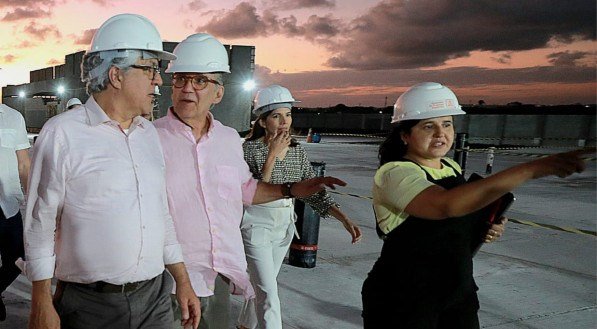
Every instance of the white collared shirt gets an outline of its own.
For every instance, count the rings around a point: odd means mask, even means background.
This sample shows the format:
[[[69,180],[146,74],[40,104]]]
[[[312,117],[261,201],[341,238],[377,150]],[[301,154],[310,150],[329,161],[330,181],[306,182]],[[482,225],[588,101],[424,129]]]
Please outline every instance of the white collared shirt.
[[[3,104],[0,104],[0,206],[6,218],[14,217],[19,210],[20,204],[25,200],[22,192],[18,169],[18,163],[16,155],[16,151],[30,148],[23,116],[17,111]]]
[[[25,248],[26,262],[19,263],[30,280],[42,280],[54,277],[64,281],[86,283],[101,281],[117,284],[147,280],[159,275],[164,269],[164,265],[182,262],[182,254],[168,209],[165,182],[165,165],[157,132],[151,123],[142,117],[134,117],[127,136],[116,121],[111,120],[91,96],[85,105],[56,116],[46,122],[37,140],[32,160],[27,210],[24,225]]]

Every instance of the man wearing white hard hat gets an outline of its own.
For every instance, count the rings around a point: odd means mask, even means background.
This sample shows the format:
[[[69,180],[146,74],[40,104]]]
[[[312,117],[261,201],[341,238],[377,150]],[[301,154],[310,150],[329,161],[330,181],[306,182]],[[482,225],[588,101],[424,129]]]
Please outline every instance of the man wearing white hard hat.
[[[82,102],[77,98],[72,98],[68,100],[66,106],[66,110],[70,110],[78,106],[82,105]]]
[[[170,62],[166,72],[172,74],[172,105],[166,116],[154,122],[160,136],[166,162],[166,181],[169,205],[188,269],[192,285],[201,300],[202,312],[201,328],[229,328],[229,292],[252,298],[254,293],[249,281],[240,228],[244,204],[261,203],[283,198],[312,195],[327,186],[340,185],[345,183],[332,177],[318,178],[294,184],[271,184],[261,183],[254,179],[244,159],[239,134],[233,129],[223,125],[212,116],[210,109],[221,101],[224,94],[223,73],[230,73],[227,51],[221,43],[209,34],[199,33],[186,38],[173,50],[178,59]]]
[[[175,59],[173,54],[163,51],[161,38],[155,26],[143,16],[122,13],[109,19],[97,31],[81,65],[82,77],[90,97],[84,105],[48,120],[40,133],[33,156],[28,201],[24,226],[25,260],[18,263],[33,283],[30,328],[168,328],[173,322],[170,299],[173,283],[166,267],[177,283],[176,293],[183,310],[184,324],[196,328],[199,320],[200,306],[189,281],[168,208],[165,185],[164,162],[157,133],[152,124],[141,116],[152,111],[154,87],[162,84],[158,61]],[[50,280],[53,276],[58,279],[56,293],[52,298]]]

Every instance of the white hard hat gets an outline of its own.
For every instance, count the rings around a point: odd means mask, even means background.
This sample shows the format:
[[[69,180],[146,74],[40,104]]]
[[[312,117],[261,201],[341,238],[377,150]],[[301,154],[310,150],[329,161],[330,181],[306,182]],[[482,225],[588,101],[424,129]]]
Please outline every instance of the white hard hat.
[[[411,87],[400,96],[395,103],[393,115],[391,123],[397,123],[401,121],[426,119],[445,116],[456,115],[462,115],[467,113],[462,111],[455,94],[449,88],[434,82],[424,82]]]
[[[82,105],[82,102],[77,98],[70,98],[66,104],[66,108],[69,109],[73,106],[76,105]]]
[[[185,72],[198,73],[206,73],[223,72],[230,73],[228,53],[223,45],[215,38],[211,35],[206,33],[198,33],[189,36],[177,45],[173,51],[177,58],[169,63],[165,73]]]
[[[101,52],[103,51],[133,49],[138,50],[149,51],[157,54],[158,58],[164,60],[172,60],[177,57],[171,53],[164,51],[161,37],[154,24],[144,17],[136,14],[120,14],[110,18],[100,26],[100,28],[96,31],[91,43],[88,53]]]
[[[291,104],[301,102],[294,99],[290,92],[287,88],[277,85],[271,85],[259,90],[256,94],[254,101],[254,107],[253,112],[258,116],[266,112],[273,110],[273,108],[268,105],[286,103]]]

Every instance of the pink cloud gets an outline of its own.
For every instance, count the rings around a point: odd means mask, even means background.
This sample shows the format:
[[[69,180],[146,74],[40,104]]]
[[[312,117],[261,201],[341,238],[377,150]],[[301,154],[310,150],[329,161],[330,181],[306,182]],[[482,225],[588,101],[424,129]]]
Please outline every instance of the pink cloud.
[[[35,18],[49,17],[51,12],[40,9],[21,8],[17,8],[12,12],[8,12],[2,19],[2,21],[16,21],[24,19]]]
[[[23,30],[24,32],[29,34],[34,37],[41,40],[45,40],[49,36],[53,36],[56,38],[60,38],[61,34],[55,25],[39,25],[32,21]]]
[[[75,37],[74,44],[79,45],[89,45],[94,35],[97,30],[97,28],[95,29],[88,29],[84,31],[83,32],[80,36],[73,36]]]
[[[4,63],[10,63],[14,62],[14,61],[16,58],[17,57],[11,54],[9,54],[4,56],[3,55],[3,59]]]

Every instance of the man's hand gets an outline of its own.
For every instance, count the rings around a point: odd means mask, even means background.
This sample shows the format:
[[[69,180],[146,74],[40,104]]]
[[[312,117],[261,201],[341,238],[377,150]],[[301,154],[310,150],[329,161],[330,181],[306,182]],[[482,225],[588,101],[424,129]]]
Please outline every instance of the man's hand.
[[[312,195],[325,189],[326,186],[334,190],[336,185],[342,186],[346,186],[345,182],[337,178],[333,177],[316,177],[314,178],[294,183],[291,187],[291,194],[295,197],[306,197]]]
[[[32,296],[31,309],[28,329],[60,329],[60,319],[52,303],[51,286],[50,278],[46,280],[38,281],[34,281],[32,285]]]
[[[51,303],[45,303],[40,305],[36,305],[32,303],[30,315],[29,320],[29,329],[60,329],[60,319],[55,309]]]
[[[201,316],[200,302],[190,284],[189,282],[182,284],[177,283],[176,290],[176,297],[181,309],[182,320],[181,321],[181,325],[184,329],[190,327],[195,329],[198,328]]]
[[[200,302],[195,293],[191,285],[190,280],[185,266],[183,262],[179,263],[165,265],[176,282],[176,297],[181,310],[181,325],[184,329],[190,327],[195,329],[198,328],[201,316]]]

